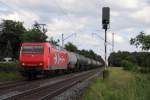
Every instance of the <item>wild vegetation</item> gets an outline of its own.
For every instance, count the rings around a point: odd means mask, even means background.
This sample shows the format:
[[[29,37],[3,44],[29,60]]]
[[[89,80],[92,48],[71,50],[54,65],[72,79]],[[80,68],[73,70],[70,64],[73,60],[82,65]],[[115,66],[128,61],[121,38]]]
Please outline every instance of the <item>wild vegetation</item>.
[[[120,51],[118,52],[114,53],[116,52],[111,53],[108,60],[109,64],[110,65],[112,66],[125,67],[125,69],[135,69],[135,68],[143,70],[146,69],[145,71],[149,71],[150,67],[150,52],[131,52],[133,53],[127,52],[122,52]]]
[[[86,91],[81,98],[81,100],[149,100],[150,96],[149,94],[150,92],[150,51],[149,53],[150,47],[150,35],[146,35],[145,33],[141,32],[140,34],[130,40],[131,45],[135,45],[135,46],[140,48],[143,50],[145,50],[145,52],[134,52],[120,51],[111,53],[108,59],[108,62],[110,66],[118,66],[116,67],[108,67],[109,75],[108,77],[104,79],[100,78],[97,78],[90,86]]]
[[[147,35],[143,32],[139,32],[141,33],[134,38],[131,38],[130,43],[131,45],[135,45],[137,47],[141,48],[143,50],[149,51],[150,49],[150,35]]]
[[[109,65],[113,66],[124,67],[124,69],[130,70],[134,70],[135,71],[136,69],[140,69],[141,72],[150,72],[150,51],[149,53],[150,47],[150,35],[147,35],[143,32],[139,32],[141,33],[134,38],[131,38],[130,43],[131,45],[135,45],[137,47],[141,48],[141,49],[146,51],[144,52],[134,52],[120,51],[111,53],[108,59]]]
[[[1,62],[0,65],[0,83],[3,82],[16,81],[25,79],[20,73],[20,71],[24,70],[20,67],[18,62],[11,62],[7,63],[5,62]]]
[[[149,100],[150,96],[149,94],[150,92],[150,78],[149,74],[133,73],[132,72],[123,70],[121,67],[111,67],[107,70],[109,70],[110,74],[108,78],[104,80],[101,78],[97,78],[89,87],[86,91],[81,98],[81,100]]]

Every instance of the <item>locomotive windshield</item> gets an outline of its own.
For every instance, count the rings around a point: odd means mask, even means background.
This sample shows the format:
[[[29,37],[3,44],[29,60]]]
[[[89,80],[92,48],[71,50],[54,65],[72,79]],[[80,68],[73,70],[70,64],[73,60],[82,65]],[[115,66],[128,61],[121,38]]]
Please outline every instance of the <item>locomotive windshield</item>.
[[[22,52],[25,53],[43,53],[44,49],[43,46],[23,46],[22,48]]]

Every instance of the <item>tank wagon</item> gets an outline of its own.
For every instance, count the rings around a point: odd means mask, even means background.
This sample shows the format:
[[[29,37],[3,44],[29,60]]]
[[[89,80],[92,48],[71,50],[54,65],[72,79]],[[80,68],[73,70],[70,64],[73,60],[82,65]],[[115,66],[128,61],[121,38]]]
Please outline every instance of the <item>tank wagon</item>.
[[[97,61],[93,59],[91,59],[73,52],[70,52],[58,46],[55,46],[47,42],[43,43],[23,43],[20,52],[20,56],[19,60],[22,68],[23,67],[25,69],[24,74],[25,75],[29,78],[34,78],[39,74],[49,75],[49,73],[61,71],[68,72],[77,71],[81,71],[90,69],[103,66],[103,62],[101,61]]]

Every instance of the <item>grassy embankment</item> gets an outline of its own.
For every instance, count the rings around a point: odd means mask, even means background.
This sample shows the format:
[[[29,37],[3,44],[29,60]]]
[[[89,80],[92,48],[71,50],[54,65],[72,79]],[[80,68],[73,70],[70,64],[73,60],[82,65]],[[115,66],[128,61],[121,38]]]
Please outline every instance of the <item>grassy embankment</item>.
[[[0,63],[0,83],[6,82],[10,82],[15,81],[22,80],[25,78],[20,75],[21,66],[20,68],[19,65],[17,62],[12,62],[10,63]]]
[[[82,94],[81,100],[150,100],[150,74],[143,74],[126,71],[121,68],[109,68],[110,75],[109,76],[107,79],[103,80],[99,78],[96,79],[90,86],[83,95]]]

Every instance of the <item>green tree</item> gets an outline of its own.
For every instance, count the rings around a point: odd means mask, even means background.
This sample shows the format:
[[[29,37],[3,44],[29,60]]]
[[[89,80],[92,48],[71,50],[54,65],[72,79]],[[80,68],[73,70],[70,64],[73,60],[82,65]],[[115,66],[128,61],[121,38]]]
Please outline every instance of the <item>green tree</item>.
[[[143,32],[139,32],[141,33],[134,38],[131,38],[130,43],[132,45],[136,45],[134,46],[142,48],[142,50],[148,50],[146,51],[150,50],[150,35],[147,35]]]
[[[123,60],[134,61],[134,57],[132,57],[132,55],[128,52],[124,51],[120,52],[122,51],[118,51],[117,53],[114,52],[110,54],[109,59],[108,57],[108,61],[109,65],[114,66],[121,67],[121,61]]]
[[[24,26],[23,27],[23,22],[16,21],[10,20],[3,20],[2,24],[4,27],[4,28],[1,35],[0,36],[0,48],[1,46],[0,53],[0,59],[2,59],[3,58],[5,53],[4,52],[6,51],[6,47],[9,40],[10,42],[11,47],[12,45],[13,58],[18,58],[20,47],[22,42],[45,42],[47,38],[47,36],[43,33],[41,29],[37,27],[33,27],[32,29],[26,30]]]
[[[17,35],[19,35],[25,32],[26,30],[24,26],[23,27],[23,22],[16,21],[10,20],[3,20],[3,23],[2,23],[4,26],[3,33],[6,34],[13,33]]]
[[[135,65],[140,66],[138,67],[144,68],[145,67],[150,68],[150,52],[130,52],[132,53],[128,52],[120,51],[118,52],[114,53],[116,52],[111,53],[108,59],[109,65],[114,66],[122,67],[122,61],[125,61],[123,60],[133,63]]]
[[[25,32],[23,32],[25,33],[21,35],[21,40],[24,42],[46,42],[47,36],[43,33],[42,33],[40,29],[34,28],[33,28],[29,30]]]
[[[96,59],[97,54],[95,54],[93,50],[89,50],[89,57],[92,58],[96,60],[97,58]]]
[[[49,40],[50,43],[54,45],[59,46],[59,45],[58,42],[59,44],[59,39],[55,40],[54,40],[52,36]]]
[[[20,46],[21,42],[22,42],[20,38],[21,34],[22,34],[26,31],[25,27],[24,27],[22,22],[10,20],[3,20],[2,24],[4,27],[3,32],[2,30],[2,35],[0,37],[0,46],[1,48],[0,53],[1,53],[0,55],[4,56],[2,55],[4,54],[8,41],[10,41],[10,45],[12,46],[12,51],[13,51],[12,55],[13,53],[13,58],[18,58]]]
[[[75,45],[70,42],[69,41],[66,45],[65,43],[65,49],[69,51],[76,52],[78,51],[78,49]]]

